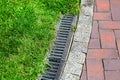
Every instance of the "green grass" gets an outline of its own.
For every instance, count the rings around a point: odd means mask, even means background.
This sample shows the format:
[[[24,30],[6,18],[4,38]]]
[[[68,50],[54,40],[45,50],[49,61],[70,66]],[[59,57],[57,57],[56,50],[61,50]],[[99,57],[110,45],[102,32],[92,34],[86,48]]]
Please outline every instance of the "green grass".
[[[44,70],[47,63],[44,60],[46,56],[46,54],[49,49],[49,47],[53,40],[55,35],[55,26],[60,14],[62,13],[66,14],[67,13],[74,14],[78,14],[79,4],[79,0],[0,0],[0,80],[34,80],[36,79],[38,74],[40,74],[45,71]]]

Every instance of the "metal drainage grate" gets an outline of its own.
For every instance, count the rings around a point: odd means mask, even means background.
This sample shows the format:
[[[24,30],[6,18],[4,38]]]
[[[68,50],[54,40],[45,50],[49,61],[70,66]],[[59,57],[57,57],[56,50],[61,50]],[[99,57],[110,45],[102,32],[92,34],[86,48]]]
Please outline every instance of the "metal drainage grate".
[[[59,79],[62,69],[63,66],[68,54],[67,54],[69,49],[69,45],[70,45],[72,38],[71,40],[73,33],[73,25],[76,23],[74,23],[76,19],[76,17],[72,15],[64,15],[61,20],[58,32],[57,33],[57,34],[54,44],[53,48],[50,52],[50,56],[48,58],[48,62],[50,65],[51,66],[47,67],[45,74],[42,76],[43,77],[37,80],[59,80]]]

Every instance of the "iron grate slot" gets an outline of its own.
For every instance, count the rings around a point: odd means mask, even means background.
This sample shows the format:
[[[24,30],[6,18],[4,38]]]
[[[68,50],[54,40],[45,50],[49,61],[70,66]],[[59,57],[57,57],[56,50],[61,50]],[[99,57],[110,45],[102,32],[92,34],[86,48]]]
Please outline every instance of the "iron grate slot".
[[[56,35],[60,36],[58,35],[63,35],[68,36],[68,34],[63,32],[64,33],[59,33]],[[61,32],[61,31],[60,30],[60,32]]]
[[[65,48],[65,46],[57,45],[53,47],[57,48]]]
[[[52,59],[51,59],[48,61],[60,63],[60,60]]]
[[[55,73],[51,71],[47,71],[46,75],[47,74],[48,74],[52,76],[56,76],[56,73]]]
[[[66,30],[70,30],[72,28],[68,27],[60,27],[60,29]]]
[[[58,42],[65,43],[67,42],[64,40],[57,40],[59,39],[55,40]]]
[[[65,40],[67,40],[67,38],[62,38],[64,37],[57,36],[56,39]],[[61,30],[61,32],[62,32],[62,31]]]
[[[68,32],[69,30],[64,29],[60,29],[60,32],[65,31],[63,32]]]
[[[59,32],[68,33],[70,32],[67,30],[63,30]]]
[[[53,50],[64,51],[64,48],[58,48],[60,47],[56,48],[57,47],[53,48]]]
[[[65,40],[67,40],[67,38],[60,37],[56,37],[56,39]]]
[[[57,59],[61,60],[62,58],[62,57],[54,55],[50,55],[49,59],[54,60],[52,59],[59,60]]]
[[[64,31],[62,30],[67,31],[71,29],[71,27],[69,26],[67,27],[61,26],[59,30],[60,31]]]
[[[58,64],[53,63],[51,63],[55,61],[51,59],[49,61],[50,67],[46,69],[48,69],[48,71],[52,69],[52,70],[56,70],[57,72],[58,68],[59,64],[58,66],[59,62]]]
[[[59,54],[58,52],[58,54],[52,53],[51,54],[51,55],[56,56],[62,57],[62,53]]]
[[[68,36],[68,34],[64,33],[58,33],[58,37],[59,35],[63,35]]]
[[[65,62],[66,55],[68,51],[69,43],[70,45],[71,38],[73,34],[72,31],[73,27],[73,23],[75,16],[71,15],[64,15],[61,20],[60,23],[58,30],[57,35],[55,39],[53,47],[50,52],[49,54],[48,61],[49,65],[46,69],[45,74],[42,75],[41,79],[38,80],[59,80],[59,77],[63,66]]]
[[[60,26],[60,31],[65,30],[70,30],[72,28],[70,27],[66,27],[62,26],[61,28]]]
[[[62,37],[67,38],[69,36],[65,35],[58,34],[59,37]]]
[[[66,43],[67,41],[66,40],[68,39],[64,39],[60,38],[58,39],[58,37],[56,40],[57,42],[61,42]]]
[[[57,54],[63,54],[64,50],[55,50],[51,51],[52,53]]]
[[[61,20],[67,20],[72,21],[74,19],[72,18],[65,18]]]
[[[57,42],[61,42],[66,43],[66,40],[62,39],[56,39]]]
[[[71,20],[72,22],[73,18],[67,17],[66,17],[61,20]]]
[[[56,48],[60,48],[64,49],[66,47],[64,46],[57,45],[53,47]]]
[[[54,80],[54,78],[55,76],[48,75],[44,75],[42,79],[43,80]]]
[[[71,23],[60,23],[63,25],[71,25]]]
[[[61,61],[62,56],[54,55],[52,55],[48,58],[53,59],[60,59]]]
[[[67,28],[71,28],[71,25],[62,25],[59,27]]]
[[[61,30],[60,31],[64,30],[65,27],[65,30],[71,29],[71,26],[61,26],[60,28]]]
[[[62,54],[64,52],[62,51],[54,50],[50,51],[53,53],[57,53]]]
[[[49,63],[50,65],[59,66],[59,63],[53,61],[49,61]]]
[[[62,53],[60,52],[51,52],[50,55],[58,55],[60,57],[59,55],[63,55],[63,51]]]
[[[63,21],[67,21],[68,19],[63,19],[61,20]],[[72,19],[70,19],[68,20],[72,22],[73,22]]]
[[[73,21],[71,20],[64,20],[64,19],[60,22],[65,22],[70,23]]]
[[[64,18],[63,19],[68,18],[72,19],[71,18],[73,19],[73,16],[64,16]]]
[[[65,48],[55,48],[51,50],[55,52],[56,51],[62,51],[63,53],[64,49]]]
[[[57,70],[58,69],[46,69],[52,72],[55,72],[56,74]]]
[[[64,52],[64,48],[54,48],[56,49],[52,49],[54,50],[53,53],[56,53],[60,51],[60,55],[61,54]]]
[[[63,43],[55,42],[56,46],[57,45],[65,46],[67,44]]]
[[[57,35],[60,37],[61,36],[69,36],[64,34],[65,33],[61,34],[58,33]]]
[[[70,35],[68,33],[64,33],[60,32],[57,34],[68,35]]]
[[[60,28],[61,27],[68,27],[69,28],[70,27],[71,29],[71,25],[61,24]]]
[[[61,23],[61,26],[71,26],[71,24],[69,23],[65,24],[67,23]]]
[[[54,66],[54,65],[50,68],[58,70],[58,66]]]
[[[66,24],[67,23],[65,22],[63,22],[62,20],[61,24]],[[68,25],[69,24],[71,24],[71,22],[67,22]]]

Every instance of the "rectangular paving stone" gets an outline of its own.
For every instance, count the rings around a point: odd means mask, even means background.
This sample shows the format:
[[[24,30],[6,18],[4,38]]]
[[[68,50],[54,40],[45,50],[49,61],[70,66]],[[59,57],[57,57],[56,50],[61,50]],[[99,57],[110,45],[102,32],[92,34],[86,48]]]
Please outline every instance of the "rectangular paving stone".
[[[98,22],[97,21],[93,21],[92,31],[91,34],[91,38],[97,38],[98,40],[99,36],[98,27]]]
[[[108,80],[120,80],[120,71],[105,71],[105,79]]]
[[[111,30],[100,30],[100,36],[102,48],[112,48],[116,49],[116,46],[114,32]]]
[[[120,30],[113,30],[115,31],[115,35],[116,39],[120,39]]]
[[[99,39],[90,39],[89,44],[89,48],[100,48],[100,43]]]
[[[104,69],[107,70],[120,70],[120,60],[119,59],[115,59],[113,60],[106,60],[102,61],[104,62]]]
[[[103,60],[97,60],[91,59],[93,60],[88,59],[90,60],[87,60],[87,74],[88,80],[104,80],[103,66],[102,61]]]
[[[111,13],[107,13],[99,12],[94,12],[94,14],[93,19],[96,20],[111,20]]]
[[[99,27],[103,29],[120,29],[120,21],[99,21]]]
[[[113,49],[89,49],[87,55],[87,59],[109,59],[116,58],[114,59],[118,58],[118,54],[117,50]]]
[[[109,0],[96,0],[97,10],[98,11],[100,11],[105,12],[110,10]]]
[[[113,20],[120,20],[120,0],[110,0],[111,4],[111,8]]]

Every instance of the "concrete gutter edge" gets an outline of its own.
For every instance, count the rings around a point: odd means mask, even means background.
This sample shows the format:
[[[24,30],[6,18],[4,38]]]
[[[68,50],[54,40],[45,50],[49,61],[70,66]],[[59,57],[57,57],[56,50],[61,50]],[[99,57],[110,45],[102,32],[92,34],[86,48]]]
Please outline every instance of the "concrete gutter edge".
[[[81,10],[77,26],[76,32],[75,32],[73,41],[70,52],[69,51],[69,55],[65,66],[62,74],[60,78],[60,80],[80,80],[80,78],[82,71],[83,65],[85,61],[87,51],[88,47],[88,45],[90,37],[92,26],[93,10],[94,0],[81,0]]]

